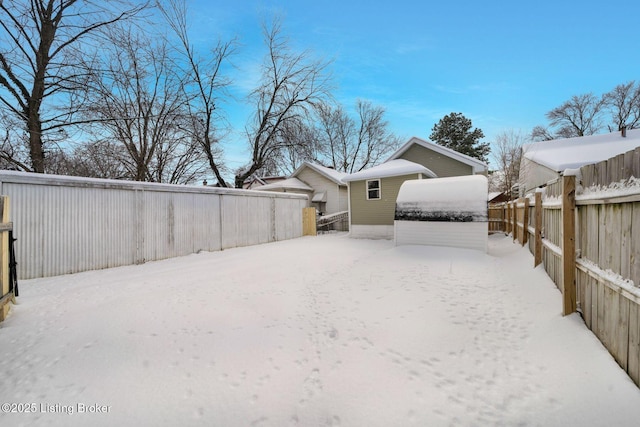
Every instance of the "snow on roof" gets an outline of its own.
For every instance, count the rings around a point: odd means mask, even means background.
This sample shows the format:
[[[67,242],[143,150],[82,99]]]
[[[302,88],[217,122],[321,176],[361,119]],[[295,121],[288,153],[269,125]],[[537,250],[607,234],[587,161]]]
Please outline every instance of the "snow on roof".
[[[390,160],[396,159],[409,149],[413,144],[417,144],[431,150],[443,155],[454,159],[473,167],[474,174],[475,173],[486,171],[488,168],[487,164],[478,159],[474,158],[451,149],[425,140],[414,136],[406,143],[397,150],[389,159]]]
[[[497,197],[504,193],[501,192],[490,192],[488,195],[488,200],[492,200]]]
[[[640,146],[640,128],[626,131],[626,137],[622,136],[620,132],[562,139],[532,143],[523,146],[523,153],[525,158],[558,172],[572,168],[577,168],[586,165],[600,162],[634,149]]]
[[[334,169],[330,168],[314,163],[308,162],[304,162],[301,166],[297,168],[292,175],[292,177],[296,177],[300,172],[300,171],[306,167],[313,169],[322,175],[340,185],[345,185],[345,182],[343,182],[343,178],[347,176],[348,174],[344,172],[340,172]]]
[[[478,206],[486,208],[488,193],[488,181],[486,177],[482,175],[470,175],[466,176],[462,176],[421,180],[409,180],[404,182],[401,187],[396,200],[398,204],[402,203],[421,202],[428,201],[431,207],[432,204],[463,206]]]
[[[300,180],[296,178],[290,178],[288,179],[282,180],[274,183],[261,186],[254,189],[257,191],[265,191],[283,189],[292,190],[296,190],[313,191],[313,189],[306,184]]]
[[[421,173],[426,175],[431,178],[435,178],[436,176],[432,171],[422,165],[403,159],[398,159],[394,160],[391,160],[374,167],[351,174],[343,178],[344,182],[358,181],[361,180],[406,175]]]

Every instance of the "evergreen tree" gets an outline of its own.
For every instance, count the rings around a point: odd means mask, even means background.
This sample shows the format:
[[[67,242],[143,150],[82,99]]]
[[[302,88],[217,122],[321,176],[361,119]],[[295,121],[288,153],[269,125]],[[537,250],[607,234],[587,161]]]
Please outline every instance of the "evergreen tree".
[[[481,129],[476,128],[472,130],[472,121],[464,116],[462,113],[452,113],[440,119],[438,123],[434,125],[430,139],[434,142],[463,154],[476,158],[486,163],[488,155],[490,151],[490,143],[483,142],[478,141],[485,136]]]

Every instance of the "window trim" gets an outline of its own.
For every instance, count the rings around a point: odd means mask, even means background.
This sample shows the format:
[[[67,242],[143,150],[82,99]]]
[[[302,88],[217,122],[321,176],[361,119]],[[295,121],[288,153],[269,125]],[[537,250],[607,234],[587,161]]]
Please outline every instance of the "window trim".
[[[381,179],[369,179],[371,180],[366,180],[365,186],[366,192],[366,199],[369,200],[380,200],[381,198]],[[372,182],[376,182],[376,180],[378,184],[377,188],[369,188],[369,183]],[[370,192],[373,191],[377,191],[377,197],[370,197]]]

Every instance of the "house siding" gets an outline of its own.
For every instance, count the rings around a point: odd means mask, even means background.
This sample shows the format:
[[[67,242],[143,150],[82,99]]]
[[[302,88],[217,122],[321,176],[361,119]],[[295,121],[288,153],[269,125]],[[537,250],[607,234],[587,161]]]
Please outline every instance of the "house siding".
[[[327,192],[326,213],[329,214],[347,210],[346,203],[345,201],[344,209],[341,204],[341,197],[344,197],[346,202],[347,189],[345,185],[341,190],[339,185],[333,181],[321,175],[308,167],[306,167],[297,174],[296,177],[314,189],[314,193],[319,192]],[[340,196],[343,192],[344,196]]]
[[[380,178],[381,192],[381,199],[375,200],[367,200],[366,195],[366,180],[358,181],[354,181],[350,183],[351,213],[351,224],[358,225],[378,225],[393,226],[394,222],[395,209],[396,199],[400,188],[403,182],[407,180],[420,178],[421,174],[412,174],[408,175],[394,177]]]
[[[472,166],[466,164],[419,145],[414,144],[398,157],[399,158],[418,163],[426,167],[436,174],[439,178],[456,176],[473,175],[473,170]]]
[[[341,212],[348,211],[349,207],[349,200],[348,191],[346,186],[343,186],[339,188],[339,199],[338,205],[339,203],[339,207],[338,211]]]

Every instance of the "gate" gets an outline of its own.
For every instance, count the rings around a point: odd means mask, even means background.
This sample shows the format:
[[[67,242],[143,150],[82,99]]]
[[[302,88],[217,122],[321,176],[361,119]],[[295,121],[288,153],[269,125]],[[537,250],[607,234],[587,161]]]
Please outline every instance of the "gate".
[[[18,288],[16,264],[14,248],[13,225],[9,220],[9,198],[6,196],[0,196],[0,291],[0,322],[5,319],[9,310],[9,303],[13,301],[18,294]]]
[[[309,235],[314,236],[317,234],[316,229],[316,208],[312,207],[307,208],[303,208],[303,236]]]

